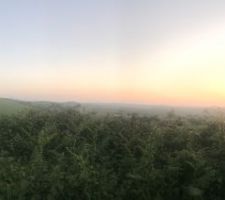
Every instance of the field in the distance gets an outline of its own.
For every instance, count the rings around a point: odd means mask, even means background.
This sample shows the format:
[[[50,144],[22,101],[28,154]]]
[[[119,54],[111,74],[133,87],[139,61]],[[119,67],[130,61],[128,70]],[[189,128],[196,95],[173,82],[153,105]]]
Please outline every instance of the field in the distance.
[[[0,98],[0,115],[9,115],[16,114],[20,112],[23,112],[28,111],[32,109],[45,109],[61,107],[75,108],[79,104],[75,102],[71,103],[60,103],[44,101],[25,101],[10,99],[4,98]]]
[[[0,98],[0,114],[12,114],[25,110],[29,108],[29,107],[30,106],[25,103],[21,101],[14,100],[2,98]]]
[[[193,115],[197,116],[202,115],[215,115],[219,112],[224,112],[224,108],[208,107],[204,108],[200,107],[176,107],[170,106],[154,105],[130,104],[108,103],[88,103],[66,102],[60,102],[62,103],[43,101],[25,101],[9,99],[4,98],[0,98],[0,115],[15,114],[19,112],[28,110],[33,109],[63,108],[78,109],[82,112],[85,113],[95,112],[101,115],[109,114],[113,114],[120,115],[136,113],[140,115],[148,116],[157,115],[163,116],[171,112],[176,113],[174,114],[182,116],[189,115]]]

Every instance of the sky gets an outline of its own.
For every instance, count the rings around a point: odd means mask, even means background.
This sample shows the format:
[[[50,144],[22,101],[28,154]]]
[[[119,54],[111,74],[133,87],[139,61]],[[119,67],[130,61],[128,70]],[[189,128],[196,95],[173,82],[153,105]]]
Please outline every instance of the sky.
[[[109,102],[203,106],[225,106],[225,0],[107,0],[8,0],[0,2],[0,97],[30,100],[70,101],[91,102]]]

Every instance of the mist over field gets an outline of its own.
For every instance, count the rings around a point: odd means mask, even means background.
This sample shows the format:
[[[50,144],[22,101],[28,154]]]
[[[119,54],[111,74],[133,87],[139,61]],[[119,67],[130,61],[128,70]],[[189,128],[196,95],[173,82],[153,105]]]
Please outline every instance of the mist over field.
[[[136,104],[114,103],[96,103],[72,102],[74,101],[66,102],[62,102],[40,101],[26,101],[11,99],[4,98],[0,98],[0,114],[4,115],[8,115],[15,114],[22,111],[28,111],[31,109],[44,109],[48,108],[57,109],[67,108],[73,110],[77,110],[83,113],[94,113],[98,115],[105,115],[109,114],[118,115],[124,115],[135,114],[143,116],[165,116],[169,113],[173,113],[174,115],[183,116],[205,116],[209,115],[214,116],[221,114],[225,112],[225,107],[208,107],[178,106],[160,105]]]

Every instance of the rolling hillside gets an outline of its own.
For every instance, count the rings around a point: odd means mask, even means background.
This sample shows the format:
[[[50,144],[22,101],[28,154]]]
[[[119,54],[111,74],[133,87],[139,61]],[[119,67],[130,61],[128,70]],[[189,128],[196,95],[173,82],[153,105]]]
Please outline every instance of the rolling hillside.
[[[20,101],[9,99],[4,98],[0,98],[0,115],[5,114],[13,114],[29,108],[30,107],[27,103]]]
[[[61,108],[78,109],[82,112],[87,113],[93,112],[102,115],[109,114],[117,114],[115,115],[137,113],[140,115],[148,116],[157,115],[161,116],[166,115],[170,112],[172,112],[177,115],[183,116],[188,115],[198,115],[198,116],[203,114],[214,115],[218,114],[219,111],[225,113],[224,108],[208,107],[209,108],[197,107],[179,107],[156,105],[134,105],[130,104],[102,103],[82,103],[82,104],[75,102],[60,102],[62,103],[43,101],[23,101],[4,98],[0,98],[0,115],[14,114],[24,110],[28,110],[32,108],[37,109],[44,109],[49,108],[56,109]]]
[[[79,103],[73,102],[58,103],[54,102],[42,101],[23,101],[10,99],[4,98],[0,98],[0,115],[6,115],[15,114],[21,111],[32,109],[37,109],[54,108],[52,109],[59,108],[74,108],[80,105]]]

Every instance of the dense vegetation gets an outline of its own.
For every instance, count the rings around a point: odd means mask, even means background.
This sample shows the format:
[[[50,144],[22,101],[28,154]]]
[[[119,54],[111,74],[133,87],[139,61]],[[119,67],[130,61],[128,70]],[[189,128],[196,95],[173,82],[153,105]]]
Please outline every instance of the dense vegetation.
[[[202,200],[225,200],[225,131],[222,117],[180,117],[170,113],[165,117],[147,117],[135,115],[114,115],[98,116],[94,114],[86,114],[70,109],[49,110],[45,109],[21,113],[16,115],[0,117],[0,199],[55,200],[68,200],[72,199],[81,200],[143,200],[186,200],[197,199]]]

